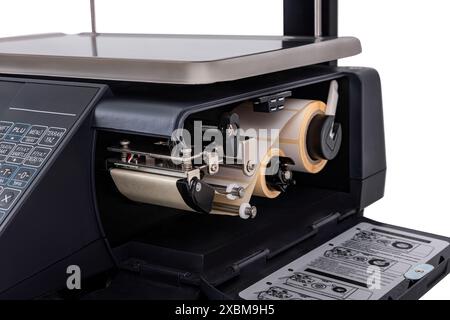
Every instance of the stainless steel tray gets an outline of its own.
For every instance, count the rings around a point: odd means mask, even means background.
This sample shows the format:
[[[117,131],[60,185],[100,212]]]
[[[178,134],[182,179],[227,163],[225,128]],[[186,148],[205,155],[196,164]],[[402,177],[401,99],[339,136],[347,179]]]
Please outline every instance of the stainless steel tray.
[[[358,39],[350,37],[332,38],[275,37],[255,36],[221,36],[98,34],[84,33],[76,35],[69,35],[56,33],[7,38],[0,39],[0,74],[51,76],[56,77],[130,81],[181,84],[204,84],[235,80],[325,62],[355,55],[361,52],[361,45]]]

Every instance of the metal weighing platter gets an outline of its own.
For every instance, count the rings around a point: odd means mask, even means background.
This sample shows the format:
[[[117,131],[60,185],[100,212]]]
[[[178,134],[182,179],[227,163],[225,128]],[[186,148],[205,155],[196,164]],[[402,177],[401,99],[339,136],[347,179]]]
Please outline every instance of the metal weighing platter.
[[[0,74],[29,75],[85,79],[132,81],[141,82],[180,84],[204,84],[236,80],[335,60],[355,55],[361,52],[361,45],[358,39],[350,37],[330,38],[320,38],[273,36],[221,36],[98,34],[85,33],[74,35],[57,33],[6,38],[0,39]]]

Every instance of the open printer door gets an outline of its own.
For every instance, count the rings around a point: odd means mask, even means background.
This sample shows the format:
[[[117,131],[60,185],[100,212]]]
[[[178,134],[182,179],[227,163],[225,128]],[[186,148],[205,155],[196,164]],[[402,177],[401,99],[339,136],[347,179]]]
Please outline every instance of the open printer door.
[[[364,218],[356,219],[350,223],[339,222],[340,216],[336,215],[330,222],[312,232],[316,234],[299,249],[293,249],[272,263],[268,263],[264,271],[255,277],[249,276],[249,279],[238,284],[235,290],[224,290],[230,294],[245,299],[272,300],[379,300],[418,299],[430,289],[449,272],[449,258],[450,252],[449,239],[416,231],[388,225]],[[339,230],[345,230],[332,237],[322,237],[321,233],[326,234],[340,224]],[[311,245],[305,244],[311,241]]]
[[[316,223],[310,228],[309,233],[299,238],[296,243],[286,243],[292,247],[280,253],[270,251],[267,247],[255,252],[244,259],[198,273],[185,271],[174,268],[163,268],[148,262],[151,258],[151,246],[132,244],[119,250],[124,259],[120,266],[120,270],[108,288],[89,294],[86,299],[121,299],[125,298],[168,299],[198,299],[227,300],[231,299],[258,300],[403,300],[418,299],[449,273],[450,239],[443,237],[381,223],[362,217],[361,212],[347,216],[337,213]],[[179,256],[177,262],[182,265],[186,261],[186,257]]]

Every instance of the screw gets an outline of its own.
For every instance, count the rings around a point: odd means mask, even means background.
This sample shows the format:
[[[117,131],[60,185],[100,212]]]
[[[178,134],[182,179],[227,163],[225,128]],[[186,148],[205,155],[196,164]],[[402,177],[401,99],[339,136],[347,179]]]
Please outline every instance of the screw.
[[[130,144],[130,141],[128,140],[122,140],[121,139],[120,144],[123,148],[127,148],[127,150]]]
[[[240,198],[243,198],[245,194],[245,189],[243,187],[239,186],[234,188],[233,188],[231,192],[232,195],[237,196]]]
[[[247,170],[250,172],[254,170],[256,166],[256,164],[251,161],[248,161],[247,164]]]
[[[122,140],[119,142],[123,150],[127,150],[129,149],[130,141],[128,140]],[[128,156],[127,152],[122,152],[121,156],[121,160],[122,162],[126,162],[127,160],[127,156]]]
[[[426,272],[422,269],[416,269],[415,272],[418,273],[423,273]]]
[[[210,171],[214,173],[217,172],[218,168],[217,164],[212,164],[210,167]]]
[[[254,218],[256,216],[257,212],[257,208],[254,206],[252,206],[247,208],[246,207],[245,212],[249,217]]]
[[[182,165],[184,170],[187,171],[188,171],[192,169],[192,164],[190,159],[189,158],[191,157],[192,149],[188,148],[185,148],[181,150],[181,152],[183,160]]]
[[[292,172],[290,171],[284,171],[282,172],[283,178],[283,179],[287,180],[291,180],[292,176]]]

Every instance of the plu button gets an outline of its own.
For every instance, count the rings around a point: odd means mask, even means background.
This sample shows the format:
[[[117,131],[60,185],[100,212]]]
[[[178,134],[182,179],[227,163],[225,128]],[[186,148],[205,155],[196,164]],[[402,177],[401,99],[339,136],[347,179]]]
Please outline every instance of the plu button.
[[[5,136],[4,140],[14,142],[19,142],[21,139],[27,132],[31,125],[27,124],[17,123],[9,130],[9,133]]]

